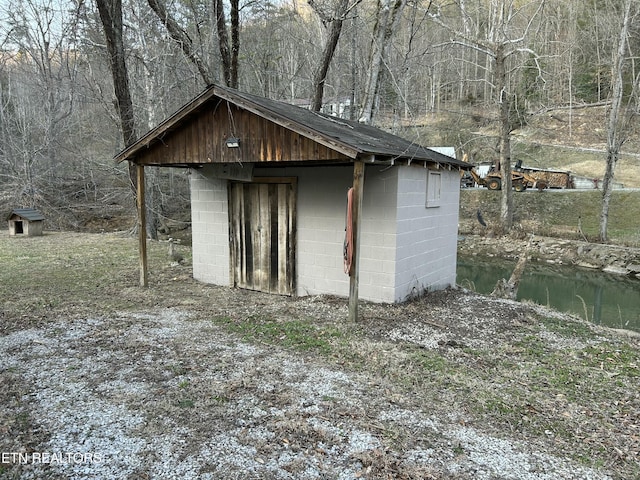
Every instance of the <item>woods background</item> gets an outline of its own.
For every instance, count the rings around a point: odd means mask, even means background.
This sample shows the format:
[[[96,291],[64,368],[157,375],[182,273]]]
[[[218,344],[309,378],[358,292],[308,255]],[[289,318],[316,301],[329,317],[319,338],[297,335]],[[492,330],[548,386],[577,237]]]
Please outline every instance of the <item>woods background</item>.
[[[451,145],[475,161],[510,160],[513,134],[542,118],[547,125],[559,127],[564,143],[593,135],[603,175],[621,159],[638,165],[637,147],[640,34],[640,5],[631,0],[319,0],[270,2],[266,0],[130,0],[0,0],[0,203],[7,212],[16,207],[36,207],[46,214],[49,228],[94,230],[130,227],[135,212],[127,166],[113,163],[113,155],[213,82],[380,126],[429,146]],[[187,170],[147,169],[151,218],[159,230],[186,228],[189,220]],[[586,133],[575,119],[587,108],[593,112]],[[120,93],[127,88],[131,103],[129,119]]]

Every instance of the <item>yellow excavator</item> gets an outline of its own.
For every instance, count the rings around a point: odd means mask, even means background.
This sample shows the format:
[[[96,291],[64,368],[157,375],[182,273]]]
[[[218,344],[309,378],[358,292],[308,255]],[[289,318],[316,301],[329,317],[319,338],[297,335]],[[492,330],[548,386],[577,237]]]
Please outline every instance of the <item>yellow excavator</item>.
[[[517,192],[521,192],[529,188],[537,188],[542,189],[546,187],[534,177],[524,172],[520,171],[521,163],[519,160],[511,172],[512,188]],[[490,190],[502,190],[502,174],[494,167],[482,179],[473,168],[468,171],[476,185],[487,187]],[[466,162],[466,153],[464,159]]]
[[[477,185],[483,186],[491,190],[501,190],[502,186],[502,174],[497,171],[491,171],[482,179],[473,168],[469,172],[469,173]],[[515,191],[520,192],[525,190],[530,187],[536,187],[536,179],[522,172],[513,170],[511,173],[512,186]]]

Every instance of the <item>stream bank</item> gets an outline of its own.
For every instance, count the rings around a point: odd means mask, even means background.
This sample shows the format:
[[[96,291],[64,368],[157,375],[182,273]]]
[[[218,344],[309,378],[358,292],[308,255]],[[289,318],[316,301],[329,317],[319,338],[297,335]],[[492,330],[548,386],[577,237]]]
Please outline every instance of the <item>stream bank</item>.
[[[606,244],[601,244],[575,240],[537,236],[524,239],[513,236],[493,237],[472,234],[460,236],[458,242],[458,252],[462,255],[475,255],[489,257],[497,257],[516,261],[524,251],[529,250],[530,261],[558,265],[569,265],[601,271],[616,275],[626,276],[640,280],[640,248],[628,247]]]

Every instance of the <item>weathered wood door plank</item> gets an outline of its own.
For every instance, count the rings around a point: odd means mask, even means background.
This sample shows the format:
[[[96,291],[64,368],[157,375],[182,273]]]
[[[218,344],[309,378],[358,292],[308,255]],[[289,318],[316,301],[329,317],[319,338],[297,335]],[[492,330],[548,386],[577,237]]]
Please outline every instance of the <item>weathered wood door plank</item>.
[[[230,270],[233,276],[233,284],[237,287],[273,293],[289,295],[294,293],[295,263],[295,183],[288,179],[261,179],[261,182],[249,183],[231,182],[230,187],[230,245],[232,264]]]

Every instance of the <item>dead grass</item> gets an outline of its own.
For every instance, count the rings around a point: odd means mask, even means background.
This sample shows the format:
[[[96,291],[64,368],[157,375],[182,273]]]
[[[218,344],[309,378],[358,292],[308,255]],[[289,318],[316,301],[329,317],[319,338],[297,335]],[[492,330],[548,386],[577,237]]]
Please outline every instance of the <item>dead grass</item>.
[[[547,191],[539,192],[529,191],[513,194],[515,230],[523,234],[532,233],[536,235],[581,240],[585,239],[579,231],[579,225],[589,241],[596,242],[599,235],[599,225],[602,195],[600,190],[586,191]],[[640,227],[638,223],[637,212],[640,205],[640,191],[617,190],[613,192],[610,209],[608,231],[611,243],[636,247],[640,245]],[[467,232],[480,229],[480,225],[477,219],[477,211],[481,211],[484,220],[490,226],[499,224],[500,206],[500,193],[482,189],[462,189],[461,194],[460,219],[462,232]]]

